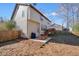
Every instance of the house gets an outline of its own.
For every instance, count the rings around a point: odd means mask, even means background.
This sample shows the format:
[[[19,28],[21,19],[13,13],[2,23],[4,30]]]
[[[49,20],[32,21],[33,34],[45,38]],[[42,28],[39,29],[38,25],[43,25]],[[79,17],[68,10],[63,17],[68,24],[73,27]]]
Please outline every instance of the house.
[[[53,24],[49,26],[48,25],[48,29],[51,28],[49,29],[54,28],[57,30],[61,30],[60,31],[64,28],[62,25],[56,24],[55,23]]]
[[[32,32],[36,34],[36,37],[40,36],[40,34],[44,32],[45,28],[46,30],[47,28],[51,23],[51,21],[38,10],[33,6],[30,4],[16,4],[15,8],[12,15],[11,20],[15,22],[16,26],[16,28],[22,31],[23,32],[22,36],[25,37],[30,38],[31,36],[31,34]]]

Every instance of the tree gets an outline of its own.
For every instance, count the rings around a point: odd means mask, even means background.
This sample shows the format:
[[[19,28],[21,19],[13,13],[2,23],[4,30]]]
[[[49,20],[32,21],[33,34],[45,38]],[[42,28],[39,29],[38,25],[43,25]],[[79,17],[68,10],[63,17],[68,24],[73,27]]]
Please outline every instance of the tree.
[[[58,11],[57,12],[59,15],[59,17],[63,18],[66,23],[68,29],[69,24],[68,21],[69,23],[69,14],[70,8],[69,4],[60,4],[60,7]]]
[[[3,19],[3,17],[0,17],[0,22],[4,22]]]
[[[59,14],[59,18],[60,17],[65,20],[63,21],[66,22],[66,27],[68,28],[73,25],[74,27],[74,24],[75,20],[79,20],[79,4],[74,4],[76,3],[72,4],[74,3],[62,3],[64,4],[60,4],[60,7],[58,11],[56,12]]]

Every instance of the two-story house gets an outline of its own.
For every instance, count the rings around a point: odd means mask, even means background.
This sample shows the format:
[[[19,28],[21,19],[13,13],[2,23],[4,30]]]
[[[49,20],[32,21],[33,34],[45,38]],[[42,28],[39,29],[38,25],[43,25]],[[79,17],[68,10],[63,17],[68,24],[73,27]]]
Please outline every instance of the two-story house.
[[[51,23],[51,21],[38,10],[33,6],[30,4],[16,4],[15,8],[12,15],[11,20],[15,22],[16,26],[16,28],[22,31],[24,33],[22,34],[24,38],[25,37],[30,38],[32,32],[36,34],[37,37],[41,35],[40,34],[44,32],[44,29],[46,29],[48,25],[49,26]]]

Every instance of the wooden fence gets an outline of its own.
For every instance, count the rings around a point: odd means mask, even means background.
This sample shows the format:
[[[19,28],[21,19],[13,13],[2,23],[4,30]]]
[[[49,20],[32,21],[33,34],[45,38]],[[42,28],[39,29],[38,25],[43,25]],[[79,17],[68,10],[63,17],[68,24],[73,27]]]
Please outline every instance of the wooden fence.
[[[6,31],[0,31],[0,42],[3,42],[11,40],[16,40],[14,39],[18,38],[19,34],[20,36],[20,31],[14,30],[10,30]]]

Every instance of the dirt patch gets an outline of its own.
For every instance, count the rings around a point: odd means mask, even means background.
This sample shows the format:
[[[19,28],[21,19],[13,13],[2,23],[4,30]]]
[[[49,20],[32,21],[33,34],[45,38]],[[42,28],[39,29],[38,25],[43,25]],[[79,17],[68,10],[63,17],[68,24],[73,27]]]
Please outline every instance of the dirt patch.
[[[4,56],[2,55],[6,56],[4,55],[11,56],[35,56],[33,55],[38,56],[47,56],[60,55],[79,55],[79,46],[75,46],[64,44],[54,43],[50,43],[50,42],[41,48],[40,47],[43,43],[30,40],[22,40],[18,42],[13,44],[5,45],[1,47],[0,48],[0,55]]]

